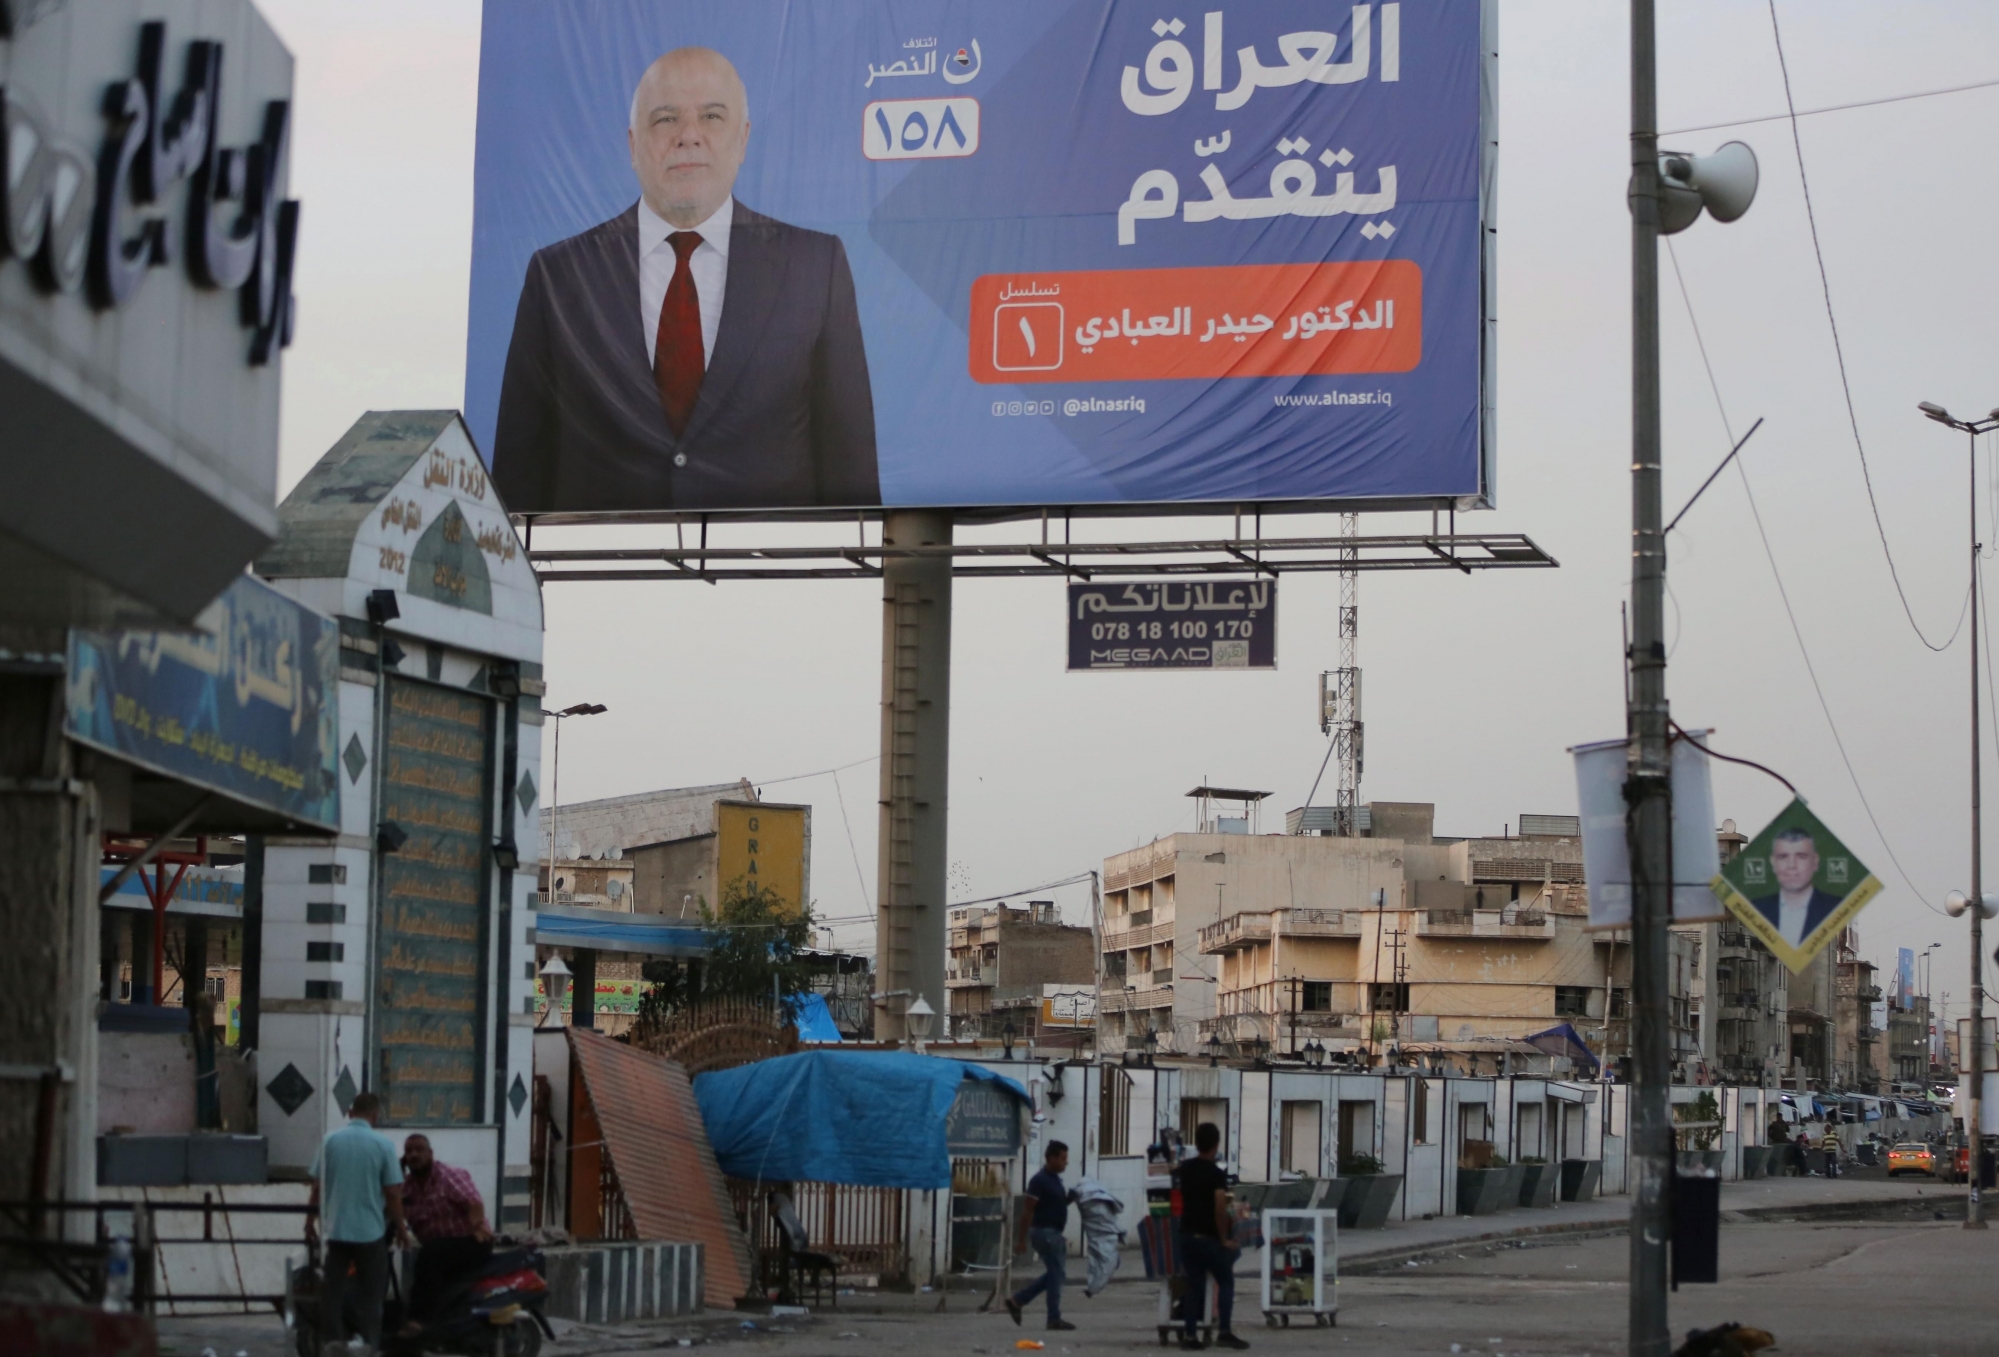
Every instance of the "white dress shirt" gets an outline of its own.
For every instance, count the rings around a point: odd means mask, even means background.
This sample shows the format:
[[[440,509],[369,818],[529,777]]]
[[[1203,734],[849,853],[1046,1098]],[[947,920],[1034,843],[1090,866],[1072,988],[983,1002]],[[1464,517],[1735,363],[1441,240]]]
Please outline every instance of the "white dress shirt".
[[[1779,930],[1786,941],[1795,947],[1802,943],[1813,892],[1810,886],[1799,892],[1779,891]]]
[[[697,292],[703,347],[704,369],[712,359],[723,308],[734,201],[730,197],[707,219],[694,228],[703,238],[690,257],[689,266]],[[656,366],[656,348],[660,313],[677,264],[677,254],[666,238],[680,229],[658,216],[641,197],[637,206],[640,306],[649,366]]]

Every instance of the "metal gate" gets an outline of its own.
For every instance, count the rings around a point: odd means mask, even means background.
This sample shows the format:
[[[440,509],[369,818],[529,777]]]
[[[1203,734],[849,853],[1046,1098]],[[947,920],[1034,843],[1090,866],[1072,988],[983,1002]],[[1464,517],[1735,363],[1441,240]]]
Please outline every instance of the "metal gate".
[[[809,1237],[809,1247],[839,1259],[842,1280],[873,1278],[882,1283],[904,1283],[910,1276],[907,1218],[909,1192],[905,1189],[808,1182],[787,1184],[730,1179],[729,1186],[738,1219],[756,1249],[766,1285],[775,1285],[783,1244],[768,1202],[771,1192],[786,1192]]]

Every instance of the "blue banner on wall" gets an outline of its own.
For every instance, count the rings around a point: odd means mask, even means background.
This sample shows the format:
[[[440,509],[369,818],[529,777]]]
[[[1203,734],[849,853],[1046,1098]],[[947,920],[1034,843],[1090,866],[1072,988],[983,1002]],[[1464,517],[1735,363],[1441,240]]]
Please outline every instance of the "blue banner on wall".
[[[730,0],[605,0],[588,6],[485,0],[465,412],[508,506],[515,512],[1375,500],[1474,503],[1491,496],[1489,290],[1493,128],[1480,0],[1209,0],[1189,10],[1150,0]]]
[[[211,790],[303,825],[338,830],[338,624],[248,575],[239,577],[199,618],[195,631],[71,631],[68,645],[66,735],[148,770]]]

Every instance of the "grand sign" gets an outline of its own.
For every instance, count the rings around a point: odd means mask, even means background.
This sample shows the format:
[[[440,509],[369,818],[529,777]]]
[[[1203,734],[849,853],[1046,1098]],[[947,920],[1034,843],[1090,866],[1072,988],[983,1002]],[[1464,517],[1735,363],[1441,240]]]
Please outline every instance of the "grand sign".
[[[242,147],[223,147],[218,133],[226,45],[206,38],[185,43],[178,86],[170,83],[168,25],[161,20],[141,23],[134,74],[108,83],[101,103],[107,129],[94,166],[82,151],[64,143],[30,97],[9,87],[0,96],[0,252],[25,263],[44,292],[72,292],[85,285],[92,306],[106,311],[128,304],[153,268],[182,265],[197,286],[238,291],[240,323],[251,332],[247,361],[260,366],[291,340],[291,289],[300,204],[278,193],[291,122],[289,100],[266,100],[258,139]]]

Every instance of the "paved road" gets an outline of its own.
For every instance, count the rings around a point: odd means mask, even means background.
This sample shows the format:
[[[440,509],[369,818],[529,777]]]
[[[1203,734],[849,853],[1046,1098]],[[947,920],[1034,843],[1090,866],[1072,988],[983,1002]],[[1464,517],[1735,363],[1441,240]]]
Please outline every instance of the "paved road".
[[[1725,1191],[1722,1286],[1685,1288],[1672,1301],[1675,1331],[1732,1319],[1772,1329],[1786,1353],[1897,1357],[1999,1352],[1999,1304],[1990,1299],[1989,1280],[1999,1268],[1999,1230],[1972,1235],[1958,1229],[1963,1194],[1931,1184],[1794,1179],[1732,1185]],[[1623,1352],[1627,1240],[1621,1237],[1485,1239],[1495,1231],[1560,1224],[1606,1228],[1628,1215],[1628,1198],[1581,1208],[1438,1220],[1346,1239],[1344,1255],[1392,1259],[1386,1270],[1344,1280],[1339,1328],[1268,1330],[1254,1306],[1254,1282],[1238,1283],[1247,1304],[1237,1328],[1262,1352],[1436,1353],[1574,1356]],[[1033,1316],[1017,1330],[1003,1316],[973,1314],[974,1299],[954,1292],[940,1314],[934,1294],[850,1301],[850,1312],[774,1321],[717,1315],[698,1324],[606,1330],[569,1329],[549,1357],[685,1353],[681,1338],[699,1346],[727,1346],[731,1357],[814,1357],[884,1353],[1013,1356],[1017,1338],[1050,1340],[1043,1357],[1160,1354],[1155,1328],[1156,1288],[1123,1280],[1092,1301],[1081,1298],[1079,1261],[1076,1270],[1067,1308],[1079,1331],[1049,1335]],[[222,1357],[285,1357],[284,1332],[269,1320],[172,1319],[161,1322],[163,1354],[192,1357],[209,1345]],[[1813,1223],[1808,1213],[1844,1205],[1891,1218]]]
[[[1855,1357],[1968,1357],[1999,1352],[1999,1313],[1986,1282],[1999,1264],[1999,1232],[1971,1235],[1951,1224],[1744,1224],[1723,1230],[1723,1285],[1683,1288],[1671,1302],[1675,1332],[1734,1319],[1772,1330],[1785,1353]],[[1259,1352],[1352,1354],[1473,1353],[1511,1357],[1621,1353],[1624,1349],[1626,1244],[1619,1238],[1479,1250],[1466,1257],[1345,1281],[1338,1329],[1265,1329],[1252,1310],[1237,1327]],[[1164,1353],[1154,1334],[1151,1288],[1126,1286],[1067,1307],[1078,1331],[1051,1335],[1029,1323],[1018,1331],[1002,1317],[957,1314],[887,1315],[848,1320],[826,1315],[796,1333],[757,1338],[740,1346],[774,1357],[816,1357],[820,1354],[1011,1354],[1017,1337],[1047,1339],[1047,1357]]]

